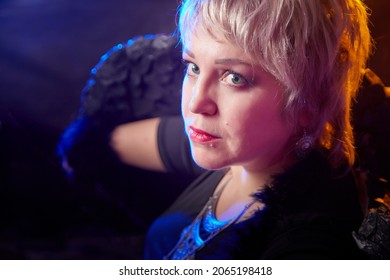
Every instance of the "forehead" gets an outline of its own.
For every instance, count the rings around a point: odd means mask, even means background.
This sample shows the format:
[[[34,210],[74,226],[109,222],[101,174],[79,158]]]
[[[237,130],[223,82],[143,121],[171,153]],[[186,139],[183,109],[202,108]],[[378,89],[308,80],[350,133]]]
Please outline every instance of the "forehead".
[[[223,35],[217,32],[209,30],[205,28],[201,25],[196,25],[198,26],[187,33],[186,39],[183,43],[183,52],[184,52],[193,56],[211,56],[221,57],[226,56],[239,58],[242,60],[252,61],[250,58],[243,50],[233,43],[228,41]]]

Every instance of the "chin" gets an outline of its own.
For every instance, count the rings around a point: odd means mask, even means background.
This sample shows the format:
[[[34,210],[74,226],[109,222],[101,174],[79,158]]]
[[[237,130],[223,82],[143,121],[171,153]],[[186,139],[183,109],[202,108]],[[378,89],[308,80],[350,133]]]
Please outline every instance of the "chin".
[[[227,168],[231,164],[226,156],[227,154],[225,149],[220,149],[214,146],[200,145],[200,146],[192,144],[191,147],[191,154],[193,159],[197,165],[204,169],[209,170],[218,170]]]
[[[209,154],[201,156],[203,155],[192,154],[193,158],[196,164],[202,168],[208,170],[218,170],[223,169],[228,167],[228,165],[215,157],[211,158]]]

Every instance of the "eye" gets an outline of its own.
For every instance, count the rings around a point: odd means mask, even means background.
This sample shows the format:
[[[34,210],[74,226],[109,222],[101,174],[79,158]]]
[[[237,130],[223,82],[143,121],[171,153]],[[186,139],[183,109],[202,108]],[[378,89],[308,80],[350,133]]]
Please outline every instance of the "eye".
[[[189,66],[190,69],[193,73],[198,75],[200,71],[199,67],[195,64],[194,63],[190,63]]]
[[[185,74],[192,75],[199,75],[200,71],[199,67],[195,64],[191,62],[184,60],[183,61],[184,65],[185,63],[186,68],[185,72],[187,73]]]
[[[248,81],[241,75],[237,73],[230,71],[229,71],[223,76],[222,81],[232,86],[240,87],[248,85]]]
[[[236,85],[240,84],[245,83],[245,79],[241,76],[237,74],[233,73],[228,76],[231,81],[234,84],[238,84]]]

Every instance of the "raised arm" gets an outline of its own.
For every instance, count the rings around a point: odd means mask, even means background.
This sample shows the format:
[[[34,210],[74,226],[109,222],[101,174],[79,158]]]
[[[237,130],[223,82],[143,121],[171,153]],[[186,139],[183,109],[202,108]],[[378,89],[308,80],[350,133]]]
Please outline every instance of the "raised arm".
[[[115,128],[111,136],[111,146],[123,163],[150,170],[159,171],[165,171],[165,168],[160,156],[157,141],[157,133],[160,120],[158,117],[124,124]]]

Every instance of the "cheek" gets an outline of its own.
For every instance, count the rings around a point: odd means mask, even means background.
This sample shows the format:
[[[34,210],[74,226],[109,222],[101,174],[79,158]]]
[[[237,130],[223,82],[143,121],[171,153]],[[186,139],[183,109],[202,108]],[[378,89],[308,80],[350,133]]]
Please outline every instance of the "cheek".
[[[183,117],[185,117],[188,113],[189,108],[189,104],[191,96],[190,94],[188,82],[184,79],[182,87],[181,105],[181,109]]]
[[[236,145],[245,146],[248,147],[246,148],[266,145],[273,146],[283,145],[291,132],[291,128],[283,118],[280,111],[270,106],[267,107],[259,106],[256,108],[249,108],[245,111],[236,113],[235,116],[240,116],[238,117],[229,119],[224,122],[225,127],[231,132],[231,139]]]

